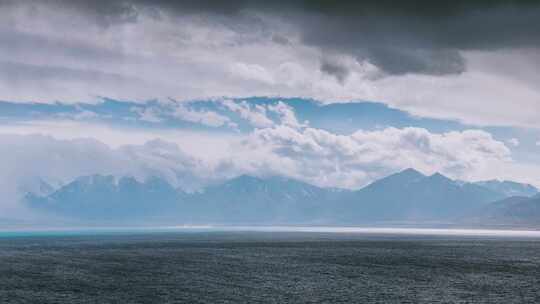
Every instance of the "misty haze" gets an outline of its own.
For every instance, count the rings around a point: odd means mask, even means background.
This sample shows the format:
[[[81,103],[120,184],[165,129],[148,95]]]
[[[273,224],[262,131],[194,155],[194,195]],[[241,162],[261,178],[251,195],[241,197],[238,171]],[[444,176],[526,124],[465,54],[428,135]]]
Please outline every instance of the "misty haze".
[[[540,303],[540,2],[524,0],[380,1],[139,0],[105,1],[67,0],[0,0],[0,303]]]

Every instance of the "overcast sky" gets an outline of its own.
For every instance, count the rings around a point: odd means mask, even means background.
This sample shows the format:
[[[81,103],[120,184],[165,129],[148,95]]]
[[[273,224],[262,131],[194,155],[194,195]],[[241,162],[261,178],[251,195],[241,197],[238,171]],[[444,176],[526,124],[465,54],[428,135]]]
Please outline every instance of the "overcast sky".
[[[137,175],[163,174],[186,187],[187,176],[202,183],[208,180],[242,173],[287,175],[320,185],[356,188],[402,167],[416,167],[426,172],[441,171],[453,177],[469,180],[504,178],[540,184],[540,75],[540,5],[535,1],[308,1],[205,1],[153,1],[137,0],[115,1],[20,1],[0,0],[0,101],[0,140],[18,144],[29,153],[27,159],[6,148],[2,155],[13,154],[0,161],[22,175],[67,180],[77,175],[108,172]],[[20,169],[39,151],[55,150],[69,162],[91,160],[70,155],[95,145],[103,146],[100,165],[52,175],[48,166]],[[136,154],[140,166],[135,173],[119,165],[114,167],[104,160],[117,158],[132,161]],[[155,155],[156,150],[167,150],[168,162]],[[31,134],[46,134],[37,144]],[[353,102],[352,108],[330,107]],[[10,179],[0,177],[0,186],[9,184]],[[376,103],[377,110],[365,105],[365,101]],[[254,101],[252,96],[273,97]],[[117,100],[107,104],[106,98]]]

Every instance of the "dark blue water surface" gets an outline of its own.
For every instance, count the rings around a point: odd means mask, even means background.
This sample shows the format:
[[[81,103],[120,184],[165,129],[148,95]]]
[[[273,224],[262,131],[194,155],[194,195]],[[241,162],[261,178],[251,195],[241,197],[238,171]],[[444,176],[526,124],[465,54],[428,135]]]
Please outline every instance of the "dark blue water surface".
[[[0,236],[0,303],[540,303],[540,240],[531,238],[437,236],[304,232],[276,232],[202,231],[170,231],[106,233],[5,233]]]

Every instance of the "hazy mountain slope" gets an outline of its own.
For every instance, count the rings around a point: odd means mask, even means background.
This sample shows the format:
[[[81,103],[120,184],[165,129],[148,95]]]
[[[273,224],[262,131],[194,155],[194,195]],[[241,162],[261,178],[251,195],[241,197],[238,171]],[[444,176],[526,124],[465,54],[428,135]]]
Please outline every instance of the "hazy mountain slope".
[[[333,189],[325,189],[295,180],[281,177],[261,178],[243,175],[221,184],[209,187],[203,192],[190,197],[191,205],[198,205],[197,212],[201,219],[205,218],[218,220],[226,222],[243,222],[256,223],[260,221],[265,222],[313,222],[324,218],[327,213],[332,207],[331,203],[337,199],[341,192]]]
[[[79,178],[48,195],[28,194],[26,199],[29,206],[50,214],[88,220],[115,220],[167,219],[180,223],[267,224],[356,224],[380,221],[452,221],[481,214],[489,203],[505,198],[505,192],[499,192],[483,185],[454,181],[438,173],[427,176],[411,168],[376,181],[360,190],[352,191],[322,188],[296,180],[282,177],[271,177],[263,178],[244,175],[210,186],[199,192],[187,193],[174,188],[162,179],[154,178],[141,182],[129,177],[117,179],[111,176],[89,176]],[[515,210],[515,217],[521,216],[523,212]]]
[[[131,177],[123,177],[117,180],[112,176],[93,175],[79,178],[47,196],[37,196],[30,193],[25,199],[30,206],[47,212],[70,217],[89,220],[126,219],[134,219],[162,214],[171,211],[178,212],[179,208],[179,203],[183,195],[163,180],[154,177],[142,183]]]
[[[488,205],[485,209],[481,217],[484,220],[492,221],[500,223],[515,224],[533,224],[537,225],[540,224],[540,195],[533,197],[512,197],[501,200]]]
[[[503,198],[504,195],[483,187],[467,183],[463,184],[454,181],[442,175],[437,173],[427,177],[414,169],[408,169],[377,181],[351,194],[346,205],[352,211],[348,216],[350,221],[354,215],[361,220],[417,220],[424,219],[434,220],[455,218],[469,213],[492,201]]]
[[[475,184],[489,189],[496,192],[503,193],[506,197],[517,196],[524,196],[529,197],[538,194],[538,189],[531,185],[509,181],[488,180],[490,181],[486,181],[476,182]]]
[[[398,218],[402,216],[404,203],[409,201],[412,194],[409,190],[412,184],[426,177],[422,173],[412,169],[405,170],[378,180],[359,190],[351,192],[339,205],[339,210],[337,217],[341,220],[349,222],[392,219]]]
[[[57,185],[56,187],[40,178],[33,178],[23,182],[18,185],[18,191],[21,193],[31,193],[42,196],[51,194],[61,186]]]

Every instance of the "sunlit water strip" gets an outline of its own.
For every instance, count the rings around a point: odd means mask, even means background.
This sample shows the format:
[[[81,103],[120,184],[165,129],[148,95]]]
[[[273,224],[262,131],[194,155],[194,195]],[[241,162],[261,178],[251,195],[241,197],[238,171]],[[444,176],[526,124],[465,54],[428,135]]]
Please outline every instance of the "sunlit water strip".
[[[311,227],[307,226],[303,227],[295,226],[235,226],[233,227],[214,227],[219,230],[230,231],[243,231],[266,232],[297,232],[330,233],[375,234],[402,235],[450,236],[490,236],[513,237],[529,237],[540,238],[540,231],[530,230],[509,230],[487,229],[453,229],[431,228],[390,228],[368,227],[333,227],[317,226]]]
[[[5,237],[30,236],[65,236],[123,234],[153,233],[170,232],[289,232],[312,233],[322,233],[378,235],[429,236],[454,236],[487,237],[505,237],[540,238],[540,231],[530,230],[476,229],[440,228],[398,228],[366,227],[312,226],[239,226],[183,225],[181,226],[131,227],[102,227],[30,229],[0,230],[0,238]]]

